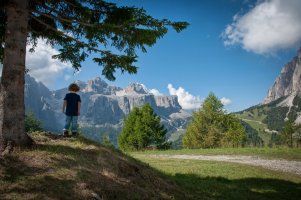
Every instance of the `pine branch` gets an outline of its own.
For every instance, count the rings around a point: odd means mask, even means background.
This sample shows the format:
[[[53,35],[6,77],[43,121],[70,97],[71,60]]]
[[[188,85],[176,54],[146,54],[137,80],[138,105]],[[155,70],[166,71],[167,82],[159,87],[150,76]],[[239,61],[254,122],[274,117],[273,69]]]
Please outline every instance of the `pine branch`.
[[[81,4],[79,5],[74,4],[69,1],[65,0],[59,0],[62,2],[66,2],[64,3],[68,4],[74,8],[76,9],[80,8],[78,9],[87,9],[87,7],[90,11],[95,12],[103,12],[103,10],[97,9],[93,9],[89,7],[82,6]],[[111,7],[115,7],[116,5],[117,4],[113,3],[102,2],[104,7],[108,8]]]
[[[76,23],[83,26],[90,27],[95,27],[95,25],[87,23],[80,21],[79,21],[76,19],[72,19],[72,20],[65,18],[56,16],[49,14],[44,13],[36,10],[32,10],[30,11],[47,17],[53,19],[62,21],[67,22],[73,24],[71,23]]]
[[[45,9],[49,11],[49,14],[41,12],[42,11],[34,10],[29,10],[36,13],[47,17],[52,19],[64,21],[70,23],[76,23],[83,26],[87,27],[100,28],[106,28],[102,25],[98,24],[93,24],[81,21],[79,19],[71,17],[72,16],[66,16],[69,18],[64,18],[60,16],[64,16],[65,14],[58,11],[46,5],[44,5],[38,2],[39,5]],[[112,28],[121,29],[125,28],[125,26],[116,25],[112,24],[110,24],[111,29]],[[58,16],[52,15],[51,15],[51,12],[53,12]],[[100,12],[100,11],[101,10],[97,11]]]
[[[32,14],[31,13],[31,17],[35,19],[37,21],[53,31],[54,31],[66,39],[72,40],[73,41],[82,46],[87,48],[89,50],[93,50],[95,52],[105,53],[105,51],[95,48],[90,45],[79,40],[66,34],[63,32],[56,29],[39,19],[35,16]]]

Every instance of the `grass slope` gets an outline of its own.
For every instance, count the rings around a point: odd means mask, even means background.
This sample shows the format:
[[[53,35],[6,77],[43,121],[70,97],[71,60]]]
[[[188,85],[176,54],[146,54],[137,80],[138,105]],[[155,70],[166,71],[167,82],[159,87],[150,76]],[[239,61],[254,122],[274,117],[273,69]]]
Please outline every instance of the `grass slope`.
[[[36,142],[36,146],[30,150],[16,150],[11,154],[0,158],[0,199],[20,199],[24,200],[33,199],[44,199],[48,200],[57,199],[93,199],[92,196],[96,194],[102,199],[186,199],[185,195],[177,185],[172,181],[163,179],[159,172],[146,165],[114,149],[108,148],[83,138],[62,138],[57,136],[38,133],[34,133],[32,136]]]

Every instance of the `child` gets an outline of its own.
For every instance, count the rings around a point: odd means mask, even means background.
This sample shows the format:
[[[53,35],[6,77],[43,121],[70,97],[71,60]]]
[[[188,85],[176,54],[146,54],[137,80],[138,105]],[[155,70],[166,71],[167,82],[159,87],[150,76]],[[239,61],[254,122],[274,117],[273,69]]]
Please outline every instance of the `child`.
[[[71,123],[71,127],[72,135],[75,136],[77,135],[77,123],[78,117],[80,114],[81,99],[79,95],[77,94],[76,94],[80,89],[80,88],[77,84],[73,83],[69,85],[68,90],[71,92],[65,95],[62,111],[62,112],[66,114],[65,126],[64,127],[63,131],[64,131],[63,135],[64,137],[68,137],[68,130]]]

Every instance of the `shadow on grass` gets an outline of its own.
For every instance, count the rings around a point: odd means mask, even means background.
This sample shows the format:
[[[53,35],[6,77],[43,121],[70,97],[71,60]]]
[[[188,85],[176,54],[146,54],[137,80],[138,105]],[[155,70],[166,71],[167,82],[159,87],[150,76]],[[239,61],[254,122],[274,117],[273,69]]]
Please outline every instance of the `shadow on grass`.
[[[59,178],[51,176],[49,172],[50,169],[47,167],[41,167],[29,166],[23,161],[15,156],[11,155],[0,159],[0,199],[46,199],[44,198],[57,199],[58,197],[61,199],[76,199],[76,196],[72,189],[75,185],[75,182],[71,180],[66,180]]]
[[[21,196],[15,199],[64,199],[69,200],[78,199],[78,195],[74,192],[74,188],[76,184],[75,181],[71,180],[66,180],[46,175],[46,176],[37,177],[37,178],[31,180],[31,179],[26,180],[26,185],[20,185],[17,187],[13,187],[5,192],[5,193],[9,194],[17,194]],[[30,198],[22,198],[22,196],[26,197],[26,196]]]
[[[247,199],[253,200],[254,199],[258,200],[263,199],[299,199],[301,196],[301,184],[295,183],[288,181],[277,179],[248,178],[242,179],[231,180],[221,177],[202,177],[192,174],[175,174],[174,176],[164,175],[169,179],[174,180],[182,189],[191,194],[190,199],[223,199],[227,200],[240,199],[244,200]]]

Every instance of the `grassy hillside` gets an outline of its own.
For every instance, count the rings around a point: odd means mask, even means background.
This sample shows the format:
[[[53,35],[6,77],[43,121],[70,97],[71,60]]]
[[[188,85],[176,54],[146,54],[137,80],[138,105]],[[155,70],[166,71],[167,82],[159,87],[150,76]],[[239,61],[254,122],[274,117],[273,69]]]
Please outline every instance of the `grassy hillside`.
[[[41,133],[34,133],[32,136],[36,142],[35,148],[28,150],[21,150],[15,149],[13,153],[0,158],[0,199],[20,199],[24,200],[31,199],[70,199],[74,200],[93,199],[92,197],[97,195],[102,199],[186,199],[185,195],[177,185],[172,181],[164,180],[159,172],[144,164],[114,149],[108,148],[83,138],[64,138],[53,135]]]
[[[293,101],[293,105],[290,110],[287,106],[284,105],[280,106],[281,102],[285,102],[288,97],[282,97],[268,104],[260,105],[253,106],[247,109],[240,112],[235,113],[236,116],[245,122],[249,124],[252,128],[256,130],[259,136],[264,142],[265,146],[269,144],[271,139],[271,133],[266,130],[275,131],[281,131],[283,127],[284,123],[284,119],[288,116],[296,119],[297,115],[296,113],[300,111],[298,106],[301,100],[300,97],[296,96]]]

